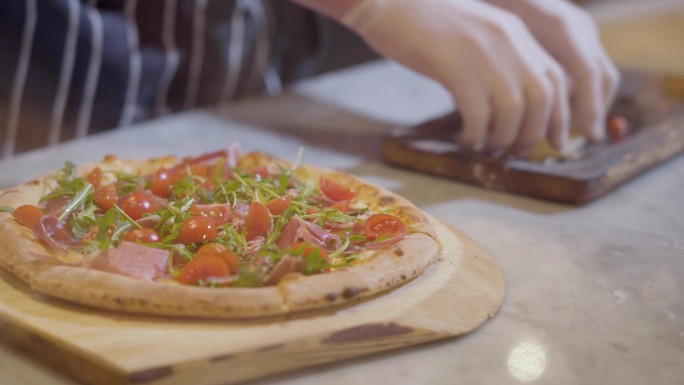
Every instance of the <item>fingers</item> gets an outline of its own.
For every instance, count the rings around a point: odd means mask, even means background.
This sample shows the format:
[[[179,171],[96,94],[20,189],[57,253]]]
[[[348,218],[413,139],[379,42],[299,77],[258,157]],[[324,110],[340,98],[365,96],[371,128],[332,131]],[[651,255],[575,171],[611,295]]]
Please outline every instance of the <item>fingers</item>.
[[[467,149],[478,151],[482,149],[493,115],[493,111],[488,94],[483,92],[477,87],[466,87],[462,88],[457,88],[458,92],[454,93],[457,104],[463,119],[463,126],[462,130],[455,139],[463,147]]]
[[[529,74],[520,82],[503,76],[495,77],[499,81],[490,87],[488,92],[474,93],[467,93],[467,97],[456,95],[457,102],[464,120],[464,127],[456,141],[465,147],[474,150],[496,151],[511,148],[516,152],[524,152],[548,135],[553,145],[562,148],[567,141],[569,128],[569,103],[566,77],[560,66],[554,65],[547,70],[536,74]]]

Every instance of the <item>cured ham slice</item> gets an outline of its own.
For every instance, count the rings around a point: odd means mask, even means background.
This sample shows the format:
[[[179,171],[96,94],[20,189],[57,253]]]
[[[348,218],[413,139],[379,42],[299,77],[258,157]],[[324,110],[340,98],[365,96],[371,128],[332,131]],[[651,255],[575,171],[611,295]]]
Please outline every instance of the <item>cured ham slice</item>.
[[[82,267],[105,271],[148,281],[154,281],[163,278],[168,277],[168,259],[170,255],[169,251],[161,249],[152,248],[144,245],[132,242],[124,241],[118,247],[105,250],[99,250],[87,255],[82,264]]]
[[[282,229],[281,234],[275,244],[282,250],[287,249],[299,241],[305,241],[320,247],[327,251],[333,251],[342,245],[339,237],[331,232],[320,227],[312,223],[308,222],[295,215]]]
[[[284,276],[290,273],[301,272],[304,265],[304,263],[301,257],[286,255],[277,263],[273,269],[263,280],[263,284],[266,286],[274,285],[280,281]]]

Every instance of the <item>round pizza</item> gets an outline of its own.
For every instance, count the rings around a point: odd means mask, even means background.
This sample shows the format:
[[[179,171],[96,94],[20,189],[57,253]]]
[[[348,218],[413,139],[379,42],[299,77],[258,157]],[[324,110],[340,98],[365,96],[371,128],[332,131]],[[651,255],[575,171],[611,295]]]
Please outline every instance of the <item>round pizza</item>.
[[[440,243],[426,215],[405,199],[352,175],[281,160],[257,151],[242,155],[236,145],[223,150],[183,159],[168,157],[140,160],[123,160],[108,155],[101,163],[77,167],[69,162],[55,173],[0,192],[0,264],[41,293],[86,305],[133,313],[214,318],[243,318],[275,315],[335,306],[386,291],[413,279],[439,258]]]

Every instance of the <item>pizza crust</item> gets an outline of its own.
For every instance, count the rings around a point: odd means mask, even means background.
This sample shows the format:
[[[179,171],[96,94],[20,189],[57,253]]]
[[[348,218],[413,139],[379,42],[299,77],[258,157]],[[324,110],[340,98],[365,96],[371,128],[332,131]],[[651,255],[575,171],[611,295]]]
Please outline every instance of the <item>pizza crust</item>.
[[[179,316],[209,318],[250,318],[285,314],[305,310],[326,308],[343,304],[386,291],[414,278],[439,258],[440,249],[437,234],[425,214],[402,197],[350,175],[307,165],[305,172],[316,179],[323,174],[359,190],[358,200],[367,202],[372,211],[395,210],[409,228],[409,235],[389,247],[378,251],[362,263],[328,273],[307,276],[301,275],[283,280],[276,286],[253,288],[211,288],[187,286],[171,282],[149,282],[107,272],[79,267],[84,256],[55,252],[35,239],[32,231],[18,224],[10,214],[0,212],[0,265],[31,285],[33,290],[76,303],[121,312],[168,316]],[[35,204],[50,189],[53,177],[49,175],[0,193],[0,204],[15,207],[25,204]],[[79,172],[84,174],[97,167],[107,170],[124,170],[135,173],[147,174],[163,166],[172,165],[176,160],[170,157],[139,161],[123,161],[111,156],[101,163],[79,167]],[[244,158],[257,165],[273,162],[273,158],[257,153]],[[289,167],[289,163],[277,160],[282,166]]]

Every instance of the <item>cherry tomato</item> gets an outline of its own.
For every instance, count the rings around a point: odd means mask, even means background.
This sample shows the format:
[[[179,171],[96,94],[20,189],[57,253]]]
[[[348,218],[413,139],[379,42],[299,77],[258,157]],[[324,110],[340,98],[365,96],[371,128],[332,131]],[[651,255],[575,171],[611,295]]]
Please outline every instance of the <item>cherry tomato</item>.
[[[191,205],[190,212],[194,213],[212,220],[216,226],[220,226],[227,223],[231,220],[231,209],[230,204],[212,204],[208,205]]]
[[[143,191],[136,191],[128,196],[121,205],[121,209],[133,219],[136,220],[140,219],[145,214],[155,212],[161,208],[154,196]]]
[[[13,214],[13,216],[19,224],[28,228],[33,229],[37,226],[40,220],[44,213],[40,208],[33,205],[23,205],[16,208]]]
[[[199,176],[204,178],[208,178],[209,170],[209,166],[206,164],[186,164],[184,163],[169,169],[162,167],[150,178],[150,189],[153,194],[160,197],[167,198],[170,196],[173,185],[187,176],[188,176],[188,168],[190,169],[190,173],[195,176]],[[203,186],[207,189],[213,189],[213,184],[211,181],[207,180]]]
[[[195,284],[199,281],[214,277],[224,277],[230,275],[231,271],[224,261],[218,257],[213,255],[209,255],[203,258],[196,258],[187,263],[183,268],[178,279],[179,283],[187,285]]]
[[[180,233],[177,241],[183,244],[187,244],[211,241],[218,237],[218,233],[214,223],[212,220],[202,216],[196,215],[184,220],[180,228]]]
[[[254,174],[259,176],[262,180],[263,179],[267,178],[271,175],[267,166],[260,166],[255,169]]]
[[[93,199],[96,205],[104,212],[105,212],[114,206],[118,201],[118,197],[116,187],[113,185],[107,185],[105,186],[101,186],[96,189],[93,195]]]
[[[630,126],[628,120],[622,116],[615,114],[610,114],[608,121],[608,130],[610,137],[613,141],[619,141],[624,139],[628,135],[630,130]]]
[[[150,181],[150,189],[153,194],[164,198],[168,198],[170,196],[173,183],[170,172],[168,169],[162,167],[153,175]]]
[[[308,242],[298,242],[290,248],[291,253],[295,255],[300,255],[307,259],[314,257],[318,257],[318,258],[327,262],[329,260],[329,256],[327,252],[318,246],[312,244]],[[328,272],[330,271],[330,267],[326,267],[321,270]]]
[[[259,236],[264,236],[271,229],[271,220],[269,211],[265,205],[259,202],[251,202],[245,224],[246,232],[246,240],[251,240]]]
[[[350,210],[349,201],[345,200],[341,201],[339,201],[329,206],[331,208],[335,209],[344,213],[348,212]]]
[[[406,234],[407,230],[405,225],[398,217],[387,214],[375,214],[368,218],[364,228],[364,232],[366,239],[373,241],[374,240],[381,237],[392,237]]]
[[[95,240],[99,232],[99,227],[97,226],[92,226],[83,238],[83,240],[89,240],[91,241]],[[115,227],[111,226],[107,228],[107,235],[111,237],[114,231],[114,228]]]
[[[134,242],[138,241],[142,243],[156,243],[160,242],[161,238],[159,234],[155,230],[147,228],[137,228],[129,231],[123,236],[123,240],[126,241]]]
[[[196,258],[203,258],[209,256],[215,256],[221,258],[226,264],[230,270],[231,274],[237,273],[239,266],[239,259],[235,253],[226,246],[222,244],[213,242],[212,243],[208,243],[200,247],[197,252]]]
[[[350,187],[340,184],[326,177],[322,176],[319,180],[319,185],[323,193],[329,197],[337,201],[354,199],[358,194],[356,191]]]
[[[84,178],[88,183],[92,184],[95,189],[99,187],[102,180],[103,174],[102,170],[98,167],[96,167]]]
[[[264,204],[272,215],[281,215],[290,205],[293,198],[289,195],[285,195],[284,197],[272,199]]]

